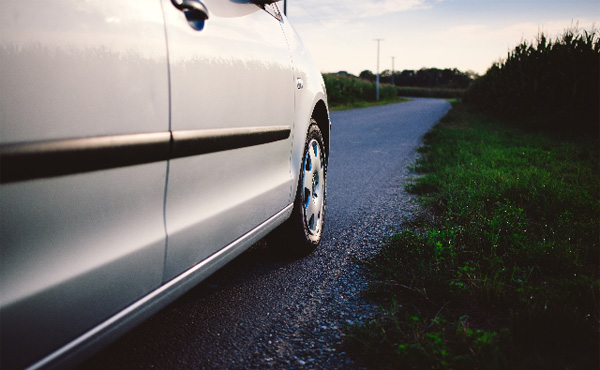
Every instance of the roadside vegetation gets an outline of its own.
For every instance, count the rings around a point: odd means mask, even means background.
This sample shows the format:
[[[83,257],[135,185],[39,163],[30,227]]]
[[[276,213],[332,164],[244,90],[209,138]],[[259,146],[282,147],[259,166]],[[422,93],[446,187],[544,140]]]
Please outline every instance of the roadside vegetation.
[[[477,75],[473,71],[463,72],[456,69],[423,68],[419,70],[405,70],[392,73],[390,70],[384,70],[380,75],[380,81],[397,87],[397,92],[399,96],[408,97],[456,98],[457,99],[461,98],[465,91]],[[369,81],[375,81],[376,75],[368,70],[364,70],[359,74],[359,78]]]
[[[598,369],[600,347],[600,143],[596,132],[599,121],[586,113],[564,118],[563,126],[534,124],[517,113],[518,119],[505,108],[501,117],[491,113],[488,104],[471,100],[474,104],[455,103],[448,115],[425,137],[420,159],[413,168],[421,175],[406,188],[420,197],[424,212],[406,224],[404,230],[385,242],[379,254],[366,262],[372,283],[364,296],[380,305],[384,312],[371,321],[348,327],[347,350],[359,363],[375,369]],[[570,33],[580,40],[593,40],[586,47],[596,51],[596,66],[583,66],[593,78],[599,59],[597,34],[568,32],[555,43],[580,50],[581,42],[571,42]],[[546,106],[544,116],[559,115],[574,102]],[[509,63],[502,63],[490,69],[494,75],[499,73]],[[520,62],[533,63],[528,58],[540,59],[536,52],[531,52]],[[541,119],[538,109],[525,115],[531,120]],[[600,100],[596,99],[591,110],[599,111]],[[474,82],[473,89],[479,89],[484,82]]]
[[[456,99],[461,99],[464,94],[465,89],[445,88],[435,88],[413,87],[397,87],[397,91],[399,96],[410,97],[424,97],[433,98]]]
[[[462,72],[456,69],[423,68],[419,70],[411,70],[395,71],[385,70],[380,73],[380,82],[402,87],[434,88],[457,89],[467,89],[476,75],[474,72]],[[376,78],[375,74],[369,70],[364,70],[359,74],[359,78],[369,81],[374,82]]]
[[[357,108],[375,105],[380,105],[404,101],[407,99],[399,98],[395,87],[388,84],[380,84],[380,100],[376,101],[376,86],[374,82],[366,81],[353,76],[341,74],[324,74],[323,77],[326,85],[329,107],[332,110],[339,110]]]
[[[333,110],[348,109],[406,101],[408,97],[429,97],[453,99],[460,99],[475,75],[471,73],[464,73],[454,69],[447,69],[443,70],[432,68],[418,70],[405,70],[394,74],[394,79],[392,79],[392,71],[386,70],[380,74],[380,100],[376,102],[376,76],[369,70],[362,71],[358,77],[344,72],[323,74],[324,80],[327,88],[329,107]]]
[[[595,29],[588,31],[572,28],[565,31],[563,35],[553,40],[541,33],[533,42],[524,41],[508,54],[506,59],[494,64],[485,75],[475,81],[465,95],[465,101],[515,120],[522,126],[535,129],[568,130],[597,134],[600,126],[600,111],[597,106],[600,99],[600,33]]]

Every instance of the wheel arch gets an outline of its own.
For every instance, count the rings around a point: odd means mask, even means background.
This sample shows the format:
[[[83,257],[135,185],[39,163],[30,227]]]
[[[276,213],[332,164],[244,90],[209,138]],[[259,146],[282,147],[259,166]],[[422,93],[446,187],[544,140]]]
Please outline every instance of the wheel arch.
[[[318,126],[322,134],[324,141],[326,147],[327,157],[329,156],[330,148],[330,135],[331,125],[328,110],[326,105],[323,100],[319,100],[315,106],[312,114],[312,118],[316,120]]]

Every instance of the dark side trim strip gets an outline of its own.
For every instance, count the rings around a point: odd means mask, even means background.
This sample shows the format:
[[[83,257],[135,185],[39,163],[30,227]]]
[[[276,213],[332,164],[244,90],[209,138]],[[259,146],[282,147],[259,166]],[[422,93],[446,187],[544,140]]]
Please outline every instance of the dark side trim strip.
[[[184,131],[175,131],[172,133],[173,139],[173,147],[172,158],[180,158],[234,149],[263,144],[287,139],[289,137],[291,130],[289,126],[280,126],[278,127],[260,127],[237,129],[194,130]]]
[[[144,164],[252,146],[287,139],[291,131],[290,126],[277,126],[275,127],[256,127],[252,128],[196,130],[137,134],[37,142],[18,144],[0,145],[0,184],[29,180],[52,177]]]

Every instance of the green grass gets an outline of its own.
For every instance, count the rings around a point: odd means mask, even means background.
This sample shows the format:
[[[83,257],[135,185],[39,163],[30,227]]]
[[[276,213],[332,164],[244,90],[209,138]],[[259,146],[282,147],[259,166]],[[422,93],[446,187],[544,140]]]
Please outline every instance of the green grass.
[[[444,98],[449,98],[460,99],[463,95],[466,89],[447,88],[436,88],[414,87],[397,87],[399,96],[416,97],[421,97]]]
[[[407,98],[403,98],[397,97],[399,98],[384,99],[377,101],[373,101],[355,100],[351,102],[334,104],[330,102],[329,109],[330,111],[334,111],[347,110],[351,109],[382,105],[409,101],[412,99]]]
[[[600,282],[599,278],[600,216],[600,150],[597,138],[563,137],[520,131],[513,126],[460,104],[455,104],[453,109],[426,137],[416,169],[424,175],[408,186],[409,190],[420,195],[425,212],[407,225],[407,229],[386,241],[379,255],[366,262],[373,280],[365,296],[383,306],[386,313],[368,322],[350,327],[346,346],[357,361],[375,369],[596,369],[599,362],[599,312]]]

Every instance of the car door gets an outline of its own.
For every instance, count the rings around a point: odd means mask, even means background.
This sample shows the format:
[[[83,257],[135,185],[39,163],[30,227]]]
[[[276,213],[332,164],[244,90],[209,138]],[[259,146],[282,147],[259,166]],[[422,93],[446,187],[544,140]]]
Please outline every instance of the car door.
[[[295,82],[293,78],[290,53],[275,10],[268,5],[269,12],[247,1],[231,1],[213,0],[191,1],[196,10],[186,10],[179,1],[163,0],[169,50],[171,82],[171,126],[174,142],[174,157],[183,157],[170,161],[166,208],[168,240],[165,280],[170,279],[213,254],[262,223],[291,203],[292,189],[290,167],[291,138],[290,133],[293,118]],[[209,18],[203,21],[203,12]]]
[[[0,2],[0,234],[0,369],[23,368],[51,353],[159,286],[162,282],[166,234],[164,226],[164,196],[170,140],[168,129],[168,70],[163,17],[160,0],[112,0],[92,1],[56,0],[25,2],[8,0]]]

